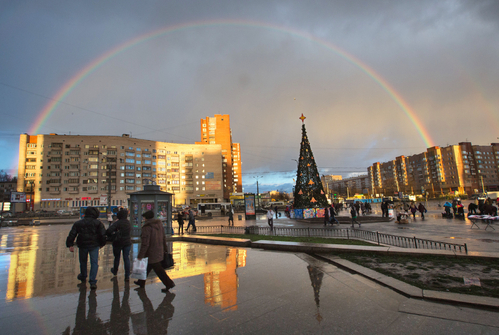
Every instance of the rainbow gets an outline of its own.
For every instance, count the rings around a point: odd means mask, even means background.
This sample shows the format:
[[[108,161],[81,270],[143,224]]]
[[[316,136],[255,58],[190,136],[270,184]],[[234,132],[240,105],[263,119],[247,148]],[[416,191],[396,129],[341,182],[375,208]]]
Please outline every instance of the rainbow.
[[[310,34],[286,27],[282,27],[261,22],[253,21],[229,20],[215,20],[192,23],[192,22],[159,29],[136,37],[111,49],[91,62],[82,69],[67,82],[62,87],[40,113],[29,130],[29,134],[37,134],[61,101],[81,82],[88,76],[105,63],[121,53],[140,44],[164,35],[173,33],[184,30],[213,26],[238,26],[269,29],[291,35],[306,40],[315,42],[324,47],[332,51],[361,70],[376,82],[393,100],[402,110],[410,120],[415,127],[421,138],[427,147],[433,147],[433,141],[421,121],[416,114],[393,87],[370,67],[352,55],[329,42]]]

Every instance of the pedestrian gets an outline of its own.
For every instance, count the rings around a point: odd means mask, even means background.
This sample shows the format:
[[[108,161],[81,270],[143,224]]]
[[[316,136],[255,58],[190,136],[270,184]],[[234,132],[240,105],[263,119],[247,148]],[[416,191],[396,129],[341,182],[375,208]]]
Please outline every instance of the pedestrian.
[[[184,214],[183,211],[179,211],[177,215],[177,219],[179,227],[179,231],[178,233],[180,236],[181,232],[183,235],[184,216],[183,218]]]
[[[273,218],[274,212],[273,214],[272,208],[269,208],[267,212],[268,225],[270,226],[270,230],[272,233],[273,229]]]
[[[352,228],[354,227],[354,223],[357,223],[359,226],[360,229],[361,225],[356,219],[357,217],[357,211],[355,207],[353,206],[352,205],[350,212],[352,219]]]
[[[424,220],[425,217],[424,216],[425,211],[426,213],[426,209],[424,205],[420,202],[418,208],[419,211],[423,220]]]
[[[388,217],[388,205],[386,201],[384,201],[381,203],[382,217]]]
[[[160,290],[165,293],[169,292],[169,289],[175,287],[175,285],[163,268],[160,262],[164,259],[164,254],[167,249],[165,232],[161,220],[154,218],[154,211],[148,211],[141,215],[145,218],[145,222],[142,227],[141,240],[141,246],[136,259],[141,260],[146,257],[148,258],[147,273],[146,277],[152,269],[166,287]],[[145,287],[146,280],[138,280],[133,283],[143,288]]]
[[[458,202],[455,198],[452,202],[452,207],[454,215],[457,213],[457,206]]]
[[[335,217],[335,209],[333,205],[331,203],[331,206],[329,208],[329,222],[332,226],[333,224],[333,219],[338,225],[340,224],[338,220]],[[326,210],[327,212],[327,207]]]
[[[355,202],[355,209],[357,213],[357,216],[361,215],[360,214],[360,206],[359,202]]]
[[[113,221],[113,217],[111,212],[109,210],[107,213],[107,220],[109,225],[108,226],[108,227],[111,226],[111,225]]]
[[[477,214],[476,209],[479,207],[476,204],[472,203],[470,203],[468,207],[468,214]]]
[[[234,212],[232,206],[230,206],[230,208],[228,210],[228,222],[230,227],[231,223],[232,221],[232,226],[234,226]]]
[[[278,219],[278,209],[277,204],[274,209],[275,211],[276,219]]]
[[[189,220],[188,225],[186,229],[188,231],[191,225],[192,225],[194,233],[195,232],[197,231],[195,224],[195,217],[194,212],[191,207],[190,209],[189,207],[188,214]]]
[[[117,214],[118,220],[111,224],[106,233],[108,236],[112,236],[114,234],[115,237],[112,244],[113,245],[114,263],[111,269],[112,274],[116,276],[118,271],[120,260],[121,253],[123,256],[123,260],[125,272],[125,281],[129,281],[130,273],[130,260],[129,256],[131,248],[131,226],[129,221],[127,217],[128,214],[126,210],[120,210]]]
[[[329,207],[326,206],[325,210],[324,211],[324,226],[327,226],[328,223],[330,223],[330,212]]]
[[[90,266],[89,283],[91,289],[96,289],[96,278],[98,270],[98,261],[99,249],[106,245],[106,230],[101,221],[97,219],[99,217],[100,213],[98,209],[90,206],[85,209],[84,218],[74,223],[71,230],[68,235],[66,242],[66,246],[69,248],[70,252],[74,252],[74,244],[75,238],[79,251],[80,273],[77,277],[82,283],[86,282],[87,274],[87,267],[88,255],[90,255]]]
[[[415,202],[411,203],[410,208],[410,210],[413,216],[414,221],[415,219],[415,217],[417,210],[415,203],[413,203]]]

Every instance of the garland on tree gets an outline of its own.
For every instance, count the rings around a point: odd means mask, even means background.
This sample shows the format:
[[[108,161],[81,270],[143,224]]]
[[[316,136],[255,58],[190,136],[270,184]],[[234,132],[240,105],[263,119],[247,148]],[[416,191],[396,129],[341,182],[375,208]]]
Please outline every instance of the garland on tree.
[[[325,207],[328,205],[316,164],[308,139],[304,122],[305,117],[303,115],[299,118],[302,120],[302,138],[300,150],[300,156],[298,162],[298,166],[296,182],[294,193],[294,208],[299,209],[318,207]]]

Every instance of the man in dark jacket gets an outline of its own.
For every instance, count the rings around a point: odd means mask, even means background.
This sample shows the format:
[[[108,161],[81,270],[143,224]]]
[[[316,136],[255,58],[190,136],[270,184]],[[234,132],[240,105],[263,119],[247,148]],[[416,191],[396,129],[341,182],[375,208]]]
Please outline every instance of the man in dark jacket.
[[[74,242],[76,237],[76,243],[79,249],[80,273],[77,277],[81,282],[85,282],[87,275],[87,265],[88,255],[90,255],[90,274],[89,281],[91,289],[96,289],[96,278],[98,270],[98,257],[99,249],[106,245],[106,239],[105,235],[106,231],[104,226],[101,221],[98,220],[99,214],[99,210],[93,207],[88,207],[85,211],[84,219],[75,222],[66,240],[66,245],[72,253],[74,250]]]
[[[173,282],[166,273],[161,264],[164,257],[164,254],[167,249],[166,240],[163,224],[160,219],[154,219],[154,211],[148,211],[141,215],[145,218],[145,222],[142,227],[141,240],[141,247],[136,259],[140,260],[148,256],[147,275],[152,269],[154,271],[165,286],[162,292],[167,292],[176,285]],[[138,280],[134,282],[142,288],[145,286],[146,280]]]
[[[118,271],[120,260],[120,256],[123,252],[123,259],[125,271],[125,281],[129,281],[130,271],[130,260],[129,255],[132,243],[131,242],[131,226],[129,221],[127,218],[128,212],[122,208],[117,214],[118,220],[112,223],[107,230],[106,233],[109,237],[114,237],[113,242],[114,265],[111,271],[115,277]]]

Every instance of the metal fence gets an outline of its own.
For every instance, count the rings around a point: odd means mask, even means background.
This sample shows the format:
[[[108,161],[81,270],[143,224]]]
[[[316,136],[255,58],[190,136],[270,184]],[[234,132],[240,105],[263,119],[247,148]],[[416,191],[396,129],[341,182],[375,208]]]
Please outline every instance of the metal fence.
[[[405,248],[447,250],[458,252],[468,252],[466,244],[459,244],[435,241],[413,237],[400,236],[364,230],[344,228],[315,228],[311,227],[303,228],[288,228],[274,227],[272,232],[269,227],[250,226],[246,227],[238,226],[197,226],[197,234],[245,234],[268,235],[281,236],[304,237],[328,237],[333,238],[356,239],[373,242],[379,245],[388,245]]]
[[[315,228],[311,227],[301,228],[290,228],[274,227],[272,232],[269,227],[251,226],[229,226],[219,225],[217,226],[197,226],[197,234],[244,234],[267,235],[279,236],[302,237],[318,237],[350,239],[355,239],[373,242],[379,245],[387,245],[405,248],[446,250],[458,252],[468,252],[466,244],[458,244],[435,241],[413,237],[400,236],[364,230],[345,228]],[[140,228],[132,227],[131,236],[140,236]],[[167,232],[165,227],[165,233],[169,234],[172,232]],[[176,234],[179,231],[175,229]]]

